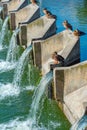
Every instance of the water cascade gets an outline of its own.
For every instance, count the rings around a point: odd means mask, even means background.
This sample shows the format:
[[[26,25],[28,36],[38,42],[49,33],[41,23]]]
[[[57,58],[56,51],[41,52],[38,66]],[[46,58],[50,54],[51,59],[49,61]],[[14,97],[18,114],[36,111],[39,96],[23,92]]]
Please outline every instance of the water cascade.
[[[17,48],[18,50],[17,39],[16,37],[20,29],[16,29],[14,32],[10,41],[9,47],[8,48],[7,57],[5,61],[1,60],[0,61],[0,73],[10,70],[14,69],[14,68],[16,64],[16,55],[18,52]]]
[[[17,51],[16,53],[18,45],[17,44],[17,34],[19,33],[20,29],[18,27],[13,33],[12,37],[11,38],[8,50],[7,55],[6,61],[14,63],[15,61],[16,63],[16,55]]]
[[[1,73],[1,65],[3,65],[0,60],[0,109],[0,130],[68,130],[70,129],[70,125],[66,119],[58,108],[53,102],[50,102],[51,105],[44,101],[43,97],[45,92],[44,92],[48,83],[52,78],[50,73],[43,78],[40,83],[34,94],[33,98],[32,99],[32,95],[34,93],[29,90],[25,91],[24,88],[27,86],[21,87],[16,86],[20,85],[21,75],[22,75],[25,64],[26,58],[28,55],[29,47],[28,50],[25,50],[25,55],[24,52],[22,56],[20,59],[18,64],[16,68],[15,75],[14,75],[13,75],[13,71],[12,71]],[[58,29],[57,32],[63,31],[64,29],[61,23],[66,19],[72,24],[74,28],[76,28],[80,29],[85,32],[87,32],[87,6],[87,0],[82,1],[82,0],[73,1],[73,0],[60,1],[56,0],[55,1],[51,0],[47,1],[48,0],[39,0],[40,4],[41,14],[43,15],[42,9],[46,7],[59,18],[56,21]],[[85,37],[81,37],[81,41],[80,45],[81,45],[80,49],[81,53],[81,61],[83,61],[87,59],[87,35],[83,36]],[[73,126],[72,126],[71,130],[86,130],[87,122],[87,115],[83,117]],[[4,38],[3,39],[4,36],[1,32],[0,37],[1,37],[0,42],[0,46],[3,50],[0,51],[0,57],[3,62],[4,60],[4,54],[6,54],[6,51],[3,46]],[[6,63],[6,64],[3,66],[8,67],[7,62],[11,60],[10,58]],[[57,127],[55,127],[57,122],[61,124]],[[12,80],[14,82],[15,86],[12,84]],[[43,105],[43,106],[42,110],[40,107]],[[40,22],[38,26],[42,26],[40,24]],[[16,98],[15,95],[19,95]],[[39,112],[43,112],[41,113],[39,115]],[[14,76],[14,79],[13,80],[13,76]],[[6,33],[6,32],[7,31],[3,32]],[[11,80],[8,79],[12,78],[11,79]],[[64,13],[67,12],[66,14]],[[52,109],[51,107],[52,104]]]
[[[2,19],[0,17],[0,31],[1,33],[2,25]]]
[[[3,7],[0,7],[0,14],[3,9]]]
[[[0,35],[1,39],[0,37],[0,45],[2,49],[2,47],[3,41],[6,33],[7,31],[6,30],[8,26],[8,23],[9,17],[7,16],[4,21]]]
[[[36,121],[36,115],[39,108],[39,104],[42,97],[46,89],[46,88],[52,80],[53,78],[53,72],[51,71],[49,72],[43,77],[38,86],[35,92],[34,93],[33,100],[31,101],[33,101],[31,105],[30,113],[30,117],[33,121],[34,122],[32,123],[31,124],[31,129],[33,127],[33,123],[35,124],[37,123],[35,123]]]
[[[29,59],[29,53],[30,53],[32,49],[32,45],[31,45],[27,48],[26,48],[19,60],[17,66],[16,70],[15,71],[14,78],[13,82],[14,86],[20,86],[21,78],[25,67]]]
[[[87,115],[84,116],[77,122],[72,126],[70,130],[87,130]]]
[[[0,124],[0,129],[3,130],[23,130],[21,129],[26,130],[48,130],[47,128],[42,125],[43,126],[39,126],[36,120],[36,116],[39,109],[40,99],[42,103],[44,101],[42,100],[41,100],[43,95],[45,91],[47,86],[49,85],[53,78],[53,72],[51,71],[49,72],[43,77],[35,91],[33,96],[30,112],[28,117],[25,121],[21,121],[19,120],[21,119],[17,118],[13,120],[8,122],[9,123],[4,124]]]

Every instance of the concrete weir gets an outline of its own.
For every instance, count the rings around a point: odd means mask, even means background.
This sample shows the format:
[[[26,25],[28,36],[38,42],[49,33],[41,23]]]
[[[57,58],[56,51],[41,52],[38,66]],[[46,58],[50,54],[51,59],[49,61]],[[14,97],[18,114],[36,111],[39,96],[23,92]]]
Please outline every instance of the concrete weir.
[[[80,60],[80,43],[79,45],[80,41],[79,38],[77,36],[73,35],[73,32],[69,30],[64,30],[66,31],[63,31],[45,40],[41,41],[35,41],[33,45],[33,49],[35,53],[34,54],[34,63],[37,67],[42,68],[42,73],[45,74],[48,72],[49,72],[50,68],[50,65],[49,65],[52,61],[51,56],[54,51],[55,51],[59,52],[57,53],[64,57],[65,61],[65,66],[67,65],[74,64],[74,62],[76,62],[79,58]],[[39,47],[39,51],[35,51],[38,50]]]
[[[3,8],[2,15],[2,17],[4,20],[7,15],[8,15],[10,11],[17,11],[22,8],[26,6],[28,4],[28,0],[21,0],[23,1],[17,0],[1,0]]]
[[[85,112],[86,107],[87,103],[87,70],[86,72],[87,68],[87,61],[80,63],[76,65],[68,67],[64,67],[58,68],[58,67],[54,69],[54,94],[55,98],[58,102],[59,105],[62,106],[62,110],[63,110],[66,116],[71,123],[72,124],[79,120],[83,115]]]
[[[32,41],[36,40],[40,40],[45,39],[50,36],[51,36],[56,33],[56,24],[55,19],[49,19],[45,16],[41,16],[43,17],[36,19],[38,20],[35,20],[29,24],[20,25],[21,30],[19,34],[21,44],[20,42],[21,45],[29,46],[30,45]]]
[[[25,7],[15,12],[11,12],[10,15],[10,25],[12,30],[13,30],[20,25],[17,24],[22,23],[29,23],[36,19],[40,17],[40,10],[39,6],[38,6],[35,4],[36,5],[30,4]]]

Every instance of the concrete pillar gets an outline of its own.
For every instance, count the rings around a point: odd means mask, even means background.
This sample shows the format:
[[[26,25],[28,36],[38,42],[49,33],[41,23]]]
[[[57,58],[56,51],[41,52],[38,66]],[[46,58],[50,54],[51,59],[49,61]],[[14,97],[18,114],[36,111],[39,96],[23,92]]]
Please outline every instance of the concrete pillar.
[[[36,67],[37,65],[40,70],[42,66],[41,65],[41,55],[38,54],[41,54],[41,45],[40,41],[36,41],[38,42],[33,42],[33,50],[34,60],[34,64]]]
[[[29,5],[17,11],[11,12],[10,13],[10,17],[14,18],[10,20],[10,24],[12,27],[10,28],[13,28],[13,31],[17,26],[18,28],[20,22],[20,24],[28,24],[32,22],[34,20],[40,17],[40,10],[39,6],[35,5],[34,7],[32,4],[29,4]],[[15,13],[15,17],[14,15]],[[14,28],[13,27],[16,27]]]
[[[5,19],[8,14],[8,12],[7,3],[3,3],[3,8],[2,19]]]
[[[45,74],[50,71],[50,67],[49,66],[52,61],[51,56],[54,51],[55,51],[64,58],[64,66],[67,66],[73,64],[77,64],[75,63],[79,62],[80,56],[80,41],[77,37],[73,35],[73,32],[68,31],[64,30],[66,31],[62,31],[62,32],[52,36],[52,37],[46,39],[41,41],[39,41],[41,45],[38,45],[42,47],[41,48],[40,50],[42,51],[38,51],[38,54],[39,55],[40,55],[39,60],[40,60],[42,61],[38,63],[40,64],[34,63],[38,66],[36,67],[41,66],[42,70],[42,73]],[[35,55],[34,55],[36,59],[33,61],[37,62],[37,60],[38,62],[38,56],[35,56],[36,55],[37,55],[37,53],[35,53]],[[38,47],[34,45],[34,49],[36,47]],[[49,33],[50,36],[50,31],[48,31]],[[36,45],[37,44],[36,42],[38,41],[35,41]]]
[[[0,14],[0,18],[3,19],[3,11],[1,11]]]
[[[33,22],[30,23],[30,24],[27,24],[27,31],[26,32],[27,32],[27,36],[26,33],[23,33],[24,35],[26,35],[26,36],[24,36],[25,37],[25,42],[27,37],[27,46],[29,46],[31,43],[32,40],[34,39],[34,40],[38,40],[38,39],[41,40],[45,38],[46,38],[52,35],[55,34],[56,31],[56,26],[54,27],[54,24],[55,24],[55,19],[49,19],[44,16],[38,19],[33,21]],[[23,41],[22,40],[23,39],[22,36],[20,38],[22,38],[21,41],[22,41],[21,44],[23,43],[24,46],[24,43],[23,42],[24,42],[24,40]],[[52,31],[49,31],[50,29],[51,28]],[[22,34],[22,31],[20,32],[21,33],[20,35]],[[52,29],[51,26],[54,28]],[[22,28],[22,25],[21,25]]]
[[[53,83],[52,83],[48,85],[48,98],[50,99],[54,99],[53,87]]]
[[[20,40],[20,44],[26,46],[27,46],[27,26],[25,25],[20,26],[21,28],[20,35],[19,33]]]
[[[64,96],[64,70],[57,70],[59,71],[55,70],[54,73],[54,96],[57,101],[63,102]]]
[[[87,76],[86,78],[87,73],[86,68],[87,68],[87,64],[84,62],[82,63],[80,63],[76,65],[68,67],[64,67],[58,68],[58,67],[54,69],[54,84],[55,88],[54,90],[55,94],[55,98],[57,99],[61,99],[62,102],[64,98],[64,96],[65,96],[77,90],[82,87],[86,84],[87,84]]]
[[[10,28],[11,30],[15,30],[16,26],[15,19],[15,12],[11,12],[10,15]]]
[[[85,109],[84,104],[87,102],[86,98],[87,100],[87,70],[86,72],[87,68],[87,61],[80,63],[76,65],[68,67],[55,68],[54,71],[54,92],[55,98],[58,102],[58,104],[61,104],[63,112],[64,112],[68,119],[71,123],[72,124],[79,120],[83,115],[85,113]]]

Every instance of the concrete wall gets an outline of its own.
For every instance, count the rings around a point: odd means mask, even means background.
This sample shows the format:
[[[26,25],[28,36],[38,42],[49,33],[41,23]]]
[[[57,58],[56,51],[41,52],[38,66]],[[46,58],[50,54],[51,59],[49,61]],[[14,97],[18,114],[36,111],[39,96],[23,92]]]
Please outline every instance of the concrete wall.
[[[2,6],[3,10],[1,12],[1,18],[4,19],[5,19],[8,13],[8,7],[7,6],[9,1],[5,1],[7,2],[2,2]]]
[[[16,12],[11,12],[10,15],[10,20],[11,18],[10,23],[12,31],[13,30],[20,25],[17,24],[22,23],[29,23],[36,19],[40,17],[40,11],[39,6],[31,4],[23,8]]]
[[[9,0],[1,0],[2,3],[11,1]]]
[[[52,37],[40,42],[40,45],[39,42],[37,47],[34,44],[34,48],[36,51],[36,47],[38,48],[39,45],[40,46],[42,47],[40,47],[41,49],[42,50],[37,53],[35,53],[34,57],[35,65],[39,67],[40,69],[42,66],[42,70],[43,74],[47,73],[49,70],[50,69],[49,66],[51,60],[50,57],[51,59],[51,54],[55,51],[56,51],[65,58],[65,63],[71,64],[71,62],[76,60],[76,59],[80,57],[79,39],[78,37],[74,36],[72,32],[70,31],[65,30],[65,31],[62,32],[53,36]],[[41,55],[40,56],[40,57],[37,56]],[[40,62],[37,61],[39,60]]]
[[[54,70],[54,93],[55,99],[59,102],[61,102],[63,109],[64,112],[69,120],[72,124],[76,122],[75,121],[79,120],[83,115],[85,111],[84,103],[86,102],[87,96],[87,61],[80,63],[76,65],[70,67],[66,67],[56,68]],[[78,113],[77,111],[78,109]]]
[[[13,0],[9,2],[8,5],[8,11],[17,11],[24,2],[26,0]]]
[[[8,14],[8,7],[7,7],[10,0],[1,0],[2,5],[3,9],[1,13],[1,18],[4,19],[5,19]]]
[[[87,66],[87,62],[82,62],[84,63],[80,63],[76,65],[69,67],[67,67],[55,68],[54,73],[54,78],[55,82],[54,80],[55,92],[56,92],[55,95],[56,99],[58,97],[60,97],[61,101],[62,100],[64,99],[62,98],[70,93],[72,93],[72,92],[77,90],[87,84],[87,70],[86,72]],[[57,91],[55,90],[58,89]],[[61,90],[61,94],[60,92]],[[59,95],[61,96],[58,96]]]
[[[24,31],[22,27],[23,26],[25,26],[26,29],[25,30],[26,30],[25,35],[26,35],[27,32],[27,36],[24,37],[26,38],[25,41],[28,41],[26,43],[28,47],[30,45],[32,40],[39,39],[44,39],[50,36],[51,36],[56,33],[56,28],[55,19],[49,19],[45,16],[42,17],[34,21],[29,24],[25,25],[21,25],[20,28],[21,26],[21,30],[19,35],[21,36],[20,39],[22,45],[26,44],[24,42],[23,44],[22,35],[23,33],[21,32],[25,32]]]
[[[22,0],[24,1],[16,0],[2,0],[1,3],[2,1],[3,9],[2,15],[3,17],[1,18],[5,19],[5,18],[9,13],[9,11],[16,11],[22,8],[28,4],[28,0]]]

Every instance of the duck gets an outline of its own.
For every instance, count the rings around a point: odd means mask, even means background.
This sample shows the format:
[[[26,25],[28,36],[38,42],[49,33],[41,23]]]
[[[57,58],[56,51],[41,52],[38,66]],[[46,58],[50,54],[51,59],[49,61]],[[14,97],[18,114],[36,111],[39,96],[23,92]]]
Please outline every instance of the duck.
[[[72,26],[66,19],[63,23],[64,28],[68,29],[73,30]]]
[[[73,31],[73,34],[76,36],[82,36],[86,34],[86,33],[81,31],[77,29]]]
[[[32,4],[36,4],[38,2],[35,0],[30,0],[30,1]]]
[[[44,7],[43,12],[46,16],[48,18],[52,18],[56,19],[56,15],[54,15],[49,11],[45,8]]]

